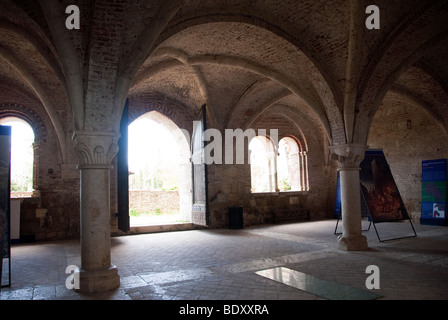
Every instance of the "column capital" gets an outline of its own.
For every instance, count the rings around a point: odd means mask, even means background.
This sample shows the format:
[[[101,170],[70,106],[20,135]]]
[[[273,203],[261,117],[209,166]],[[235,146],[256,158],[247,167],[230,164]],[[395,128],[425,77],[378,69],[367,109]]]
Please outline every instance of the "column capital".
[[[359,166],[361,162],[365,156],[365,152],[368,148],[368,146],[359,144],[346,144],[342,145],[335,145],[329,147],[331,153],[329,159],[337,161],[338,165],[338,170],[360,170]]]
[[[72,138],[75,141],[74,150],[79,159],[78,169],[111,169],[112,165],[111,166],[112,161],[118,152],[118,141],[121,134],[114,132],[79,131],[75,131]]]

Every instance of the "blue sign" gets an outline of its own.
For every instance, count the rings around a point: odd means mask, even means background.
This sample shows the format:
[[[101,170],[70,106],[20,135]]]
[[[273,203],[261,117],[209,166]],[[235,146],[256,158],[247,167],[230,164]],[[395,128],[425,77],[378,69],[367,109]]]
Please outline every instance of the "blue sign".
[[[341,212],[341,193],[340,178],[340,174],[338,170],[337,175],[337,180],[336,195],[334,213],[334,218],[338,218],[340,216]]]
[[[420,223],[425,224],[446,225],[447,180],[447,159],[439,159],[435,160],[422,161],[422,187],[421,210],[421,216]]]

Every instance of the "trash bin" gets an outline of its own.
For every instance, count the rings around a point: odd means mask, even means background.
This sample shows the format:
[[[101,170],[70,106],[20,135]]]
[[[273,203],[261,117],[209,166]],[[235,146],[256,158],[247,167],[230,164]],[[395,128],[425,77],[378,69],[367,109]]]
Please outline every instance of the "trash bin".
[[[239,206],[231,206],[228,208],[229,220],[229,229],[242,229],[243,227],[243,207]]]

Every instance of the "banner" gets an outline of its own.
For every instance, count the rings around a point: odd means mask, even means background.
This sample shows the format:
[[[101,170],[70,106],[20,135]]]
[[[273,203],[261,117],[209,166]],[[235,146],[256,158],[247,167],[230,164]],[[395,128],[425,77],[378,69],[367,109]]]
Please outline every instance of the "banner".
[[[365,157],[361,164],[360,178],[361,188],[373,222],[385,222],[409,219],[409,217],[387,162],[382,150],[369,150],[365,152]]]
[[[421,211],[421,218],[420,220],[422,224],[427,224],[446,225],[446,209],[447,187],[447,159],[439,159],[437,160],[428,160],[422,162],[422,188]]]
[[[341,213],[341,203],[342,205],[341,198],[341,193],[340,178],[340,174],[338,170],[337,173],[337,179],[336,194],[334,212],[334,218],[338,219]]]
[[[7,126],[0,126],[0,236],[1,242],[0,247],[2,254],[2,260],[0,266],[0,284],[2,283],[3,273],[2,275],[3,267],[3,259],[10,259],[10,175],[11,131],[11,127]]]

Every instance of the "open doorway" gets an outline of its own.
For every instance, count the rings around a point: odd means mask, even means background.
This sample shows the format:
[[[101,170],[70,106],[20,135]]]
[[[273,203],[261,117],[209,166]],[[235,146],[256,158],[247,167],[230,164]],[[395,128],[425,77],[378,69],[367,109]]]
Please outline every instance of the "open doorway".
[[[183,223],[191,222],[191,170],[189,144],[186,137],[176,124],[159,112],[153,111],[140,116],[129,125],[128,134],[129,192],[129,214],[131,227]]]

